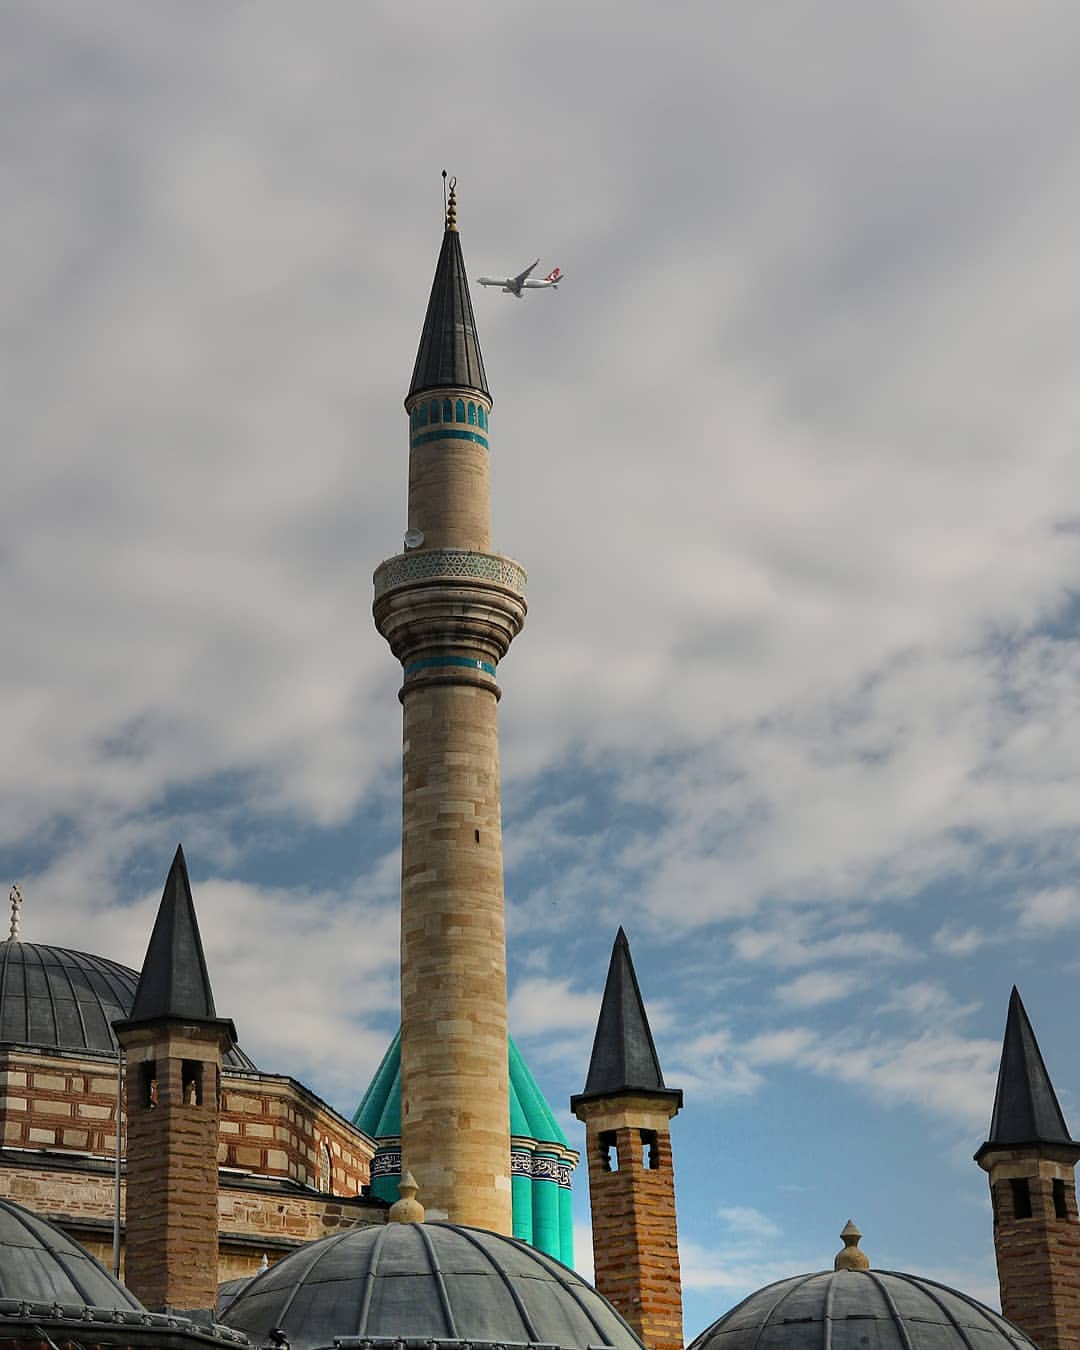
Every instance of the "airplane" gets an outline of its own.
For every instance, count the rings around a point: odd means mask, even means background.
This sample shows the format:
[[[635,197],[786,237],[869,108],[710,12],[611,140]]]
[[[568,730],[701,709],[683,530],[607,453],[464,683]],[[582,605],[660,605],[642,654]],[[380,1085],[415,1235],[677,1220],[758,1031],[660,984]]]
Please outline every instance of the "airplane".
[[[530,275],[539,263],[539,257],[527,268],[515,277],[500,279],[485,277],[478,278],[479,285],[500,287],[504,293],[510,293],[522,299],[523,288],[557,288],[564,277],[558,266],[543,279],[530,279]]]

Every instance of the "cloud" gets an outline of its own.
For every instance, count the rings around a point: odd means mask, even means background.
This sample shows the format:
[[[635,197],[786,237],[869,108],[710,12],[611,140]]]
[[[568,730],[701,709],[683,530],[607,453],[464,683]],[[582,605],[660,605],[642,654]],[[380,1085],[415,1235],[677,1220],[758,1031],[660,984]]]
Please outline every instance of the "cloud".
[[[779,1226],[755,1208],[747,1206],[722,1207],[717,1210],[718,1217],[722,1219],[731,1232],[754,1239],[767,1239],[779,1236],[781,1232]]]
[[[1080,892],[1072,887],[1054,887],[1021,897],[1017,902],[1020,932],[1029,936],[1050,934],[1080,921]]]
[[[791,1007],[802,1008],[815,1007],[847,998],[864,984],[864,978],[858,975],[824,970],[807,972],[778,987],[775,994],[778,1001]]]

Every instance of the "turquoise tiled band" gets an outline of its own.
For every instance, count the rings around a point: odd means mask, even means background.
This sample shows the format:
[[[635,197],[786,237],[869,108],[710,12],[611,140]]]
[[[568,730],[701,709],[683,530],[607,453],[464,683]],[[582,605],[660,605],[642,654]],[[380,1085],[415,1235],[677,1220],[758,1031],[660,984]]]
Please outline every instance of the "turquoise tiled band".
[[[489,449],[487,436],[471,431],[453,428],[447,428],[413,434],[410,439],[410,446],[416,446],[442,439],[459,439],[477,443],[485,449]]]
[[[448,655],[424,658],[411,662],[404,666],[403,673],[406,679],[422,670],[441,667],[454,667],[475,670],[481,670],[492,677],[496,676],[496,669],[493,664],[476,659]]]

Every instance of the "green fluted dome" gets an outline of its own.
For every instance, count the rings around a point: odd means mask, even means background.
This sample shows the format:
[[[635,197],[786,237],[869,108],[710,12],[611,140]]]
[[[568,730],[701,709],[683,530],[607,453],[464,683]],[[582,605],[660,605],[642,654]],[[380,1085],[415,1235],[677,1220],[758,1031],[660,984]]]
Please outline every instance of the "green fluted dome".
[[[512,1192],[513,1236],[571,1266],[573,1262],[572,1178],[579,1154],[570,1148],[565,1135],[514,1042],[508,1036],[508,1066],[511,1148],[508,1160]],[[371,1163],[370,1188],[372,1196],[391,1205],[398,1197],[397,1189],[402,1169],[401,1122],[401,1031],[394,1037],[353,1117],[353,1123],[376,1141],[376,1151]]]
[[[508,1056],[510,1103],[510,1128],[512,1136],[568,1146],[566,1137],[512,1038],[508,1037]],[[400,1029],[395,1035],[353,1117],[356,1126],[376,1140],[399,1137],[401,1132]]]

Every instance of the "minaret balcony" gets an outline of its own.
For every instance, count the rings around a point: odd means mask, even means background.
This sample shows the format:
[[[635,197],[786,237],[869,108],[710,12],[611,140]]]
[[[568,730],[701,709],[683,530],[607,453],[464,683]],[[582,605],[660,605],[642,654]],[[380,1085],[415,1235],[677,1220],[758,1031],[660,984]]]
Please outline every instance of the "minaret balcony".
[[[387,591],[407,583],[424,580],[452,580],[468,578],[492,582],[524,597],[527,578],[526,569],[519,563],[506,557],[461,549],[438,549],[404,553],[383,561],[374,573],[374,597],[377,602]]]

